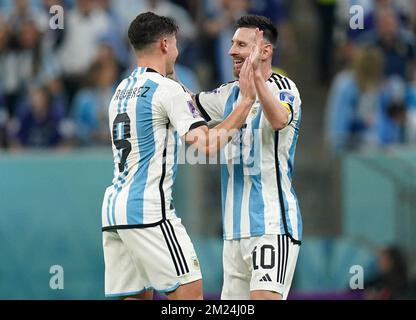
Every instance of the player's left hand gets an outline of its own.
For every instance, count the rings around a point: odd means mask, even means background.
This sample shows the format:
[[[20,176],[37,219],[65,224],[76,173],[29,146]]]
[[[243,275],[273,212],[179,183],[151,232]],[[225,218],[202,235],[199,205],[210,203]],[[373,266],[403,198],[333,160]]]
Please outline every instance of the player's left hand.
[[[262,31],[257,28],[255,30],[255,43],[253,47],[252,51],[249,57],[251,66],[252,66],[254,72],[259,69],[259,65],[261,60],[262,49],[263,37],[263,31]]]

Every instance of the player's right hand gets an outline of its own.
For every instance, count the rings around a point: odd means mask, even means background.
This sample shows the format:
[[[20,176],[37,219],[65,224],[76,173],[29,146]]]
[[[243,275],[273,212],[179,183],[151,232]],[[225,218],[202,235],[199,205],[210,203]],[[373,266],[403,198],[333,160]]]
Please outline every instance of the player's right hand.
[[[239,84],[241,92],[242,99],[246,99],[254,103],[256,99],[256,90],[254,82],[254,73],[250,57],[246,58],[244,63],[241,69],[239,77]]]

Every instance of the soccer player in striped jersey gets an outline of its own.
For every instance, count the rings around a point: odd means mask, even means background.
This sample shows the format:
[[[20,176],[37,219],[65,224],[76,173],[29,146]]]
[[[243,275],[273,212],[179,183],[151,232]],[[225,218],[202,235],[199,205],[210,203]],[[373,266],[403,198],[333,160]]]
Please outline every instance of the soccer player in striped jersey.
[[[242,66],[249,60],[254,70],[254,80],[257,96],[251,111],[239,133],[224,149],[221,180],[224,240],[223,255],[224,279],[222,299],[286,299],[293,277],[302,236],[302,223],[298,200],[292,185],[295,150],[298,137],[301,118],[301,101],[297,87],[290,79],[272,72],[272,57],[279,34],[268,18],[248,14],[237,21],[237,29],[232,39],[229,53],[234,62],[234,73],[237,78],[241,77]],[[198,108],[206,120],[214,124],[224,120],[235,108],[241,99],[241,90],[240,81],[232,81],[211,92],[201,92],[194,97]]]
[[[107,297],[122,297],[134,299],[152,299],[154,290],[166,293],[169,299],[202,299],[202,281],[198,259],[189,236],[176,214],[172,201],[172,188],[176,174],[178,147],[181,138],[206,154],[213,154],[229,141],[229,132],[242,126],[255,99],[255,88],[252,80],[253,70],[248,67],[248,62],[244,65],[240,82],[242,98],[231,114],[213,130],[209,130],[205,121],[195,109],[191,96],[176,82],[165,76],[172,73],[178,53],[176,42],[177,25],[171,19],[148,12],[139,15],[131,24],[128,35],[137,57],[138,67],[118,87],[109,105],[109,124],[111,133],[114,162],[114,176],[111,187],[106,188],[102,208],[103,244],[105,267],[105,292]]]

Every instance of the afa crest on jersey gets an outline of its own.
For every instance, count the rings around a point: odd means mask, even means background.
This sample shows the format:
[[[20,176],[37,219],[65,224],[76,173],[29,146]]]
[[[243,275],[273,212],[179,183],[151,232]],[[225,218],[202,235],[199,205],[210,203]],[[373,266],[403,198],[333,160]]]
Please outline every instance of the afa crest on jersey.
[[[295,104],[294,103],[295,97],[291,94],[287,92],[281,92],[279,96],[279,100],[282,102],[285,102],[291,105]]]

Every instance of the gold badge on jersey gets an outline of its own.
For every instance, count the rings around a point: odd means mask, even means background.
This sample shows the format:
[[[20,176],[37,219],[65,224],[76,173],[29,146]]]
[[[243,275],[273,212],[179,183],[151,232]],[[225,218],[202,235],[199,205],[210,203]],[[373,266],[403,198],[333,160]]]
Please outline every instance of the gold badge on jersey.
[[[252,117],[254,118],[258,114],[259,108],[259,106],[256,102],[256,104],[252,106],[251,112],[250,112]]]

